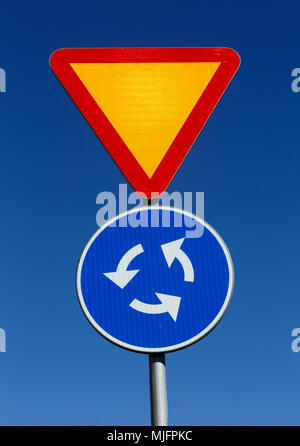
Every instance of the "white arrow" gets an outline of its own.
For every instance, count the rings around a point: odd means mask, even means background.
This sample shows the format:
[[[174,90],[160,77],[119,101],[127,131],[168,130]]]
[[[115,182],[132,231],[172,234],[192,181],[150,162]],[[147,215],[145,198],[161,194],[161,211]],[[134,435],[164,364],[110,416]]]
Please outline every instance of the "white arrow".
[[[139,299],[134,299],[130,304],[130,306],[137,311],[149,314],[160,314],[168,312],[171,316],[176,323],[176,321],[179,309],[181,298],[176,296],[159,293],[155,293],[161,302],[160,304],[150,304],[144,303],[138,300]]]
[[[139,271],[140,270],[126,270],[132,260],[138,255],[144,252],[144,250],[141,244],[137,244],[126,252],[121,259],[117,267],[117,270],[114,272],[102,273],[109,279],[122,289],[126,286]]]
[[[185,252],[181,250],[181,246],[185,238],[180,238],[182,239],[175,240],[171,242],[161,245],[162,250],[166,260],[169,268],[170,268],[175,258],[180,262],[183,268],[184,272],[184,281],[190,282],[194,282],[194,271],[193,266],[189,258]]]

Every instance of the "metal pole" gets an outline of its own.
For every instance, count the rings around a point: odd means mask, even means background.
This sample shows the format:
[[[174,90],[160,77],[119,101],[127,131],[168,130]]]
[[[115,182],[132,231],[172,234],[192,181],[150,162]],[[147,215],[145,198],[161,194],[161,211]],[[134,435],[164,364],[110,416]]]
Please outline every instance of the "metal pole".
[[[165,353],[153,353],[149,355],[149,367],[150,389],[151,418],[151,426],[167,426],[168,424],[167,390],[166,387],[166,376]]]
[[[150,391],[151,420],[151,426],[168,426],[168,416],[167,395],[166,376],[165,353],[149,353],[149,369]],[[156,203],[158,199],[150,199],[144,198],[144,204],[149,206]]]

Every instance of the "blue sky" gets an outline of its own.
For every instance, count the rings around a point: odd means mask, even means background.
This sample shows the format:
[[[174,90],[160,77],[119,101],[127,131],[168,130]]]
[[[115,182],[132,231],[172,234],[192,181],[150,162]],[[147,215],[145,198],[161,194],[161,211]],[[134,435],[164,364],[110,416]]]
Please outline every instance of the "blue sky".
[[[201,341],[186,349],[167,355],[169,421],[171,425],[299,425],[299,379],[300,355],[291,351],[291,330],[300,324],[299,273],[299,117],[300,95],[291,91],[291,71],[300,65],[298,35],[300,2],[237,2],[162,1],[60,2],[54,0],[50,3],[10,1],[0,7],[0,66],[7,72],[7,93],[0,93],[1,197],[1,272],[0,325],[7,333],[7,352],[0,355],[1,425],[142,425],[150,423],[147,355],[126,351],[107,342],[87,322],[78,304],[75,288],[76,265],[83,247],[96,229],[96,194],[105,190],[116,192],[125,179],[50,70],[49,55],[60,47],[225,46],[234,48],[242,57],[241,67],[169,187],[169,191],[200,191],[205,193],[205,218],[223,237],[231,252],[235,268],[235,290],[227,313],[217,328]]]

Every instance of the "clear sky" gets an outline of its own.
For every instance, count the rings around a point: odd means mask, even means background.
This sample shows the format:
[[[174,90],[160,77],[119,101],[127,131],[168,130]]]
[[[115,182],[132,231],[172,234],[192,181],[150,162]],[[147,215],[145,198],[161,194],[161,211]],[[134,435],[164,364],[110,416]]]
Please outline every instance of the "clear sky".
[[[96,229],[97,194],[102,191],[117,192],[119,184],[126,180],[57,80],[49,67],[49,55],[60,47],[225,46],[234,48],[241,56],[241,67],[169,187],[169,191],[205,192],[205,218],[224,238],[232,254],[236,277],[234,294],[228,311],[218,327],[204,339],[190,347],[167,355],[169,421],[171,425],[256,425],[299,424],[300,355],[291,351],[291,330],[300,326],[299,275],[299,117],[300,95],[291,91],[291,71],[299,65],[299,2],[181,1],[56,1],[46,2],[13,0],[0,6],[0,65],[7,73],[7,92],[0,95],[1,263],[0,327],[7,331],[7,352],[0,355],[1,425],[142,425],[150,423],[147,355],[126,351],[107,342],[87,322],[78,303],[75,288],[76,265],[83,247]]]

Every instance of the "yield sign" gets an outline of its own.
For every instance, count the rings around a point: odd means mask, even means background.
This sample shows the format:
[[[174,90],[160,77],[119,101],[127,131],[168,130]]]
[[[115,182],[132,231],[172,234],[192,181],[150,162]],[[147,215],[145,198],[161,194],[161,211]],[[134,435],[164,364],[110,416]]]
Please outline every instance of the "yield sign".
[[[119,49],[89,48],[55,50],[50,59],[50,65],[57,76],[135,190],[146,195],[150,198],[161,194],[167,187],[239,66],[240,60],[236,52],[228,48],[123,48]]]

